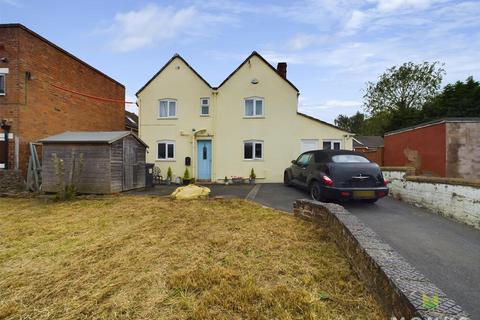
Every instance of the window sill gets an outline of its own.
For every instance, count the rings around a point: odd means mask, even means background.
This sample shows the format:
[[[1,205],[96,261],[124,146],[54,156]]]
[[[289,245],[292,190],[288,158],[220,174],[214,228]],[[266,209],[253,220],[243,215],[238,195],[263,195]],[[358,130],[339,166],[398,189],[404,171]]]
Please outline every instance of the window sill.
[[[0,93],[0,96],[5,96],[7,94],[3,93]]]
[[[179,118],[177,117],[158,117],[157,120],[176,120]]]
[[[176,159],[157,159],[154,161],[161,162],[176,162]]]
[[[250,162],[254,161],[257,162],[262,162],[264,161],[263,157],[262,159],[243,159],[243,161]]]
[[[200,117],[210,117],[209,113],[208,115],[204,115],[200,114]]]
[[[266,117],[264,116],[245,116],[242,118],[247,119],[263,119]]]

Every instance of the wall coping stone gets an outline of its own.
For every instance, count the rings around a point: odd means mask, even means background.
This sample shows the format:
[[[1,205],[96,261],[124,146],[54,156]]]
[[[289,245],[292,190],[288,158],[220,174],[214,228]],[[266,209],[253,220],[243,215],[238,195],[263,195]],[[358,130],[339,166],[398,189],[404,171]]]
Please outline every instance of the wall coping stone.
[[[294,207],[294,215],[300,218],[318,223],[326,227],[332,239],[340,248],[350,262],[353,269],[372,291],[386,312],[388,316],[407,319],[450,319],[467,320],[471,317],[454,301],[448,298],[446,294],[411,265],[372,230],[366,226],[355,216],[351,214],[342,206],[335,204],[319,202],[307,199],[295,200]],[[430,297],[438,294],[439,302],[437,307],[430,309],[423,307],[423,295]]]
[[[441,184],[456,185],[480,188],[480,180],[468,180],[461,178],[436,177],[420,176],[407,176],[405,179],[408,181],[423,183],[430,183]]]

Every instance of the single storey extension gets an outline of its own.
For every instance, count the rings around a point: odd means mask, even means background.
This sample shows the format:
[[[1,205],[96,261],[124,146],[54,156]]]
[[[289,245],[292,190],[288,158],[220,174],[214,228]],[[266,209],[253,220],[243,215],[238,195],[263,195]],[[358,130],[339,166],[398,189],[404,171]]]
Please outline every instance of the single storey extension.
[[[169,166],[175,176],[182,176],[186,168],[191,176],[199,180],[218,182],[236,175],[247,179],[253,167],[258,182],[282,182],[284,169],[302,152],[314,149],[343,149],[352,150],[352,135],[335,126],[297,111],[299,91],[287,78],[287,64],[280,62],[275,69],[258,52],[254,52],[217,87],[213,87],[204,79],[177,53],[137,92],[137,103],[139,107],[139,136],[149,147],[147,162],[155,163],[162,171],[164,178]]]

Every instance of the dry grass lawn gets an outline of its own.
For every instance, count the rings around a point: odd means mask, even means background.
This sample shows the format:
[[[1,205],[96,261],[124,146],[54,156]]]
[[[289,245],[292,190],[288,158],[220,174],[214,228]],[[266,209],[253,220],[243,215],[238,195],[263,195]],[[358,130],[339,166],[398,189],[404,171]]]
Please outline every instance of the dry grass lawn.
[[[151,197],[118,196],[118,197],[57,203],[33,199],[0,199],[0,318],[15,319],[366,319],[383,319],[380,308],[361,282],[356,278],[345,259],[334,244],[328,240],[325,232],[312,224],[261,206],[240,200],[212,200],[183,202]]]

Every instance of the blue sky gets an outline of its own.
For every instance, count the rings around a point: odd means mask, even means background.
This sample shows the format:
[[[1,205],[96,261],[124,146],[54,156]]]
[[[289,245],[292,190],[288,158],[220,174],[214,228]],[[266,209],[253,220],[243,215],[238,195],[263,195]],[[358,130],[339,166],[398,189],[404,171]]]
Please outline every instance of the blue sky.
[[[177,51],[213,86],[217,85],[255,49],[274,65],[279,61],[288,61],[288,78],[300,89],[299,110],[332,123],[339,113],[351,115],[362,108],[362,96],[366,81],[372,81],[387,68],[408,61],[439,61],[444,63],[447,73],[443,84],[464,79],[470,75],[480,79],[480,1],[418,0],[322,0],[266,1],[195,0],[183,1],[55,1],[0,0],[0,23],[21,23],[126,85],[127,99],[134,100],[134,93]]]

